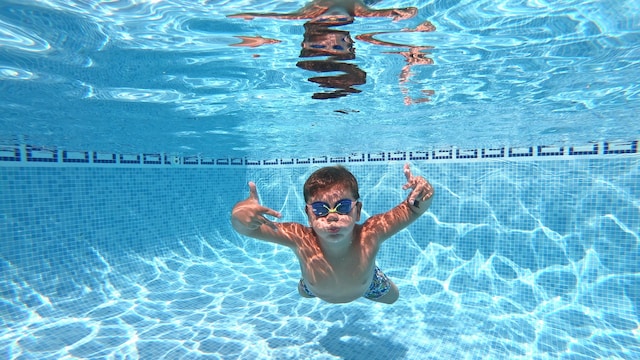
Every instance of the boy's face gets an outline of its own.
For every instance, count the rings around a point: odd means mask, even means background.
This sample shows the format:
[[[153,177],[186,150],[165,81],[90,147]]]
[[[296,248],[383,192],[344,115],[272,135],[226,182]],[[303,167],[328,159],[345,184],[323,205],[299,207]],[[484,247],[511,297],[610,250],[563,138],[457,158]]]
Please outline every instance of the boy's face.
[[[319,191],[309,199],[306,209],[310,225],[321,239],[329,241],[337,241],[351,236],[355,225],[360,219],[361,207],[361,203],[356,201],[351,191],[343,186],[337,185]],[[311,204],[315,202],[321,202],[325,203],[331,211],[325,216],[319,216],[313,213]],[[352,200],[351,208],[349,212],[345,214],[335,211],[336,205],[339,201],[345,199]],[[338,208],[342,213],[345,209],[344,206]]]

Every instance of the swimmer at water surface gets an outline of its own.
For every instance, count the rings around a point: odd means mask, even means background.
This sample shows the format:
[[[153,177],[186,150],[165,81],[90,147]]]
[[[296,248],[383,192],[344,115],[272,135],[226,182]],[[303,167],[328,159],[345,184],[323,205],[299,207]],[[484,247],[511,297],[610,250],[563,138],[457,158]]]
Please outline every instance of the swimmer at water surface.
[[[229,15],[229,17],[250,20],[257,17],[262,17],[282,19],[297,20],[308,19],[312,22],[318,23],[322,23],[329,26],[334,25],[343,25],[353,22],[354,17],[391,17],[395,21],[409,19],[417,14],[417,8],[413,7],[384,9],[375,10],[366,5],[372,1],[350,0],[315,0],[298,10],[291,13],[244,13]]]

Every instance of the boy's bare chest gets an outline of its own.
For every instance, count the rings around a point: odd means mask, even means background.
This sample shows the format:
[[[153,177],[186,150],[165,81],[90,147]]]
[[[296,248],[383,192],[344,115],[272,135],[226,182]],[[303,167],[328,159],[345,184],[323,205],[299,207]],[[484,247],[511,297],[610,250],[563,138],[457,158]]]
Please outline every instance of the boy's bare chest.
[[[333,283],[336,284],[365,285],[369,285],[373,268],[375,264],[376,248],[369,246],[364,246],[360,243],[354,243],[348,250],[341,254],[328,254],[322,251],[321,246],[312,246],[307,249],[299,249],[298,255],[303,273],[303,277],[314,285]]]

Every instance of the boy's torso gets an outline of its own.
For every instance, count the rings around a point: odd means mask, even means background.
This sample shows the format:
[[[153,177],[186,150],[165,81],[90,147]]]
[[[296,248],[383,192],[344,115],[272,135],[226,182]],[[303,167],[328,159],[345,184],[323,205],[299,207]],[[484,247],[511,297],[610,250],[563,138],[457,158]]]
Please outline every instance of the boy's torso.
[[[375,258],[379,248],[374,236],[366,231],[362,225],[356,225],[353,232],[353,239],[347,251],[337,256],[329,256],[323,252],[315,233],[308,227],[301,239],[297,239],[297,248],[293,249],[299,260],[303,279],[313,294],[326,301],[333,302],[347,302],[352,301],[360,297],[368,290],[371,283],[375,264]]]

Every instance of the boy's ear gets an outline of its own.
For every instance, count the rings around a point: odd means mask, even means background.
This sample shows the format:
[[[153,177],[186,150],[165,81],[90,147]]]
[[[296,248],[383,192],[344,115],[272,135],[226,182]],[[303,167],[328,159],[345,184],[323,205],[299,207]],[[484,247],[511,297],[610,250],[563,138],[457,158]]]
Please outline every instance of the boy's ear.
[[[356,222],[360,221],[362,205],[362,202],[360,201],[359,200],[356,204],[356,210],[355,208],[356,214],[355,213]]]
[[[305,205],[304,210],[308,218],[309,224],[311,224],[312,218],[313,213],[312,212],[310,209],[310,207]]]

